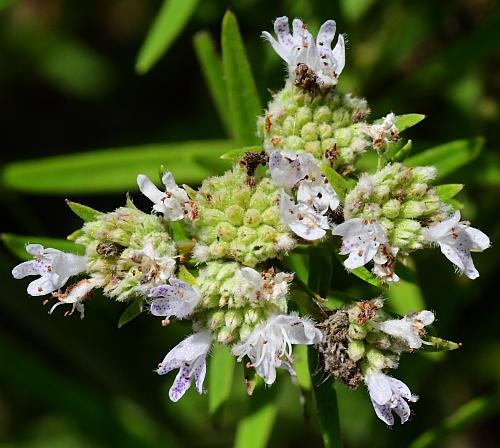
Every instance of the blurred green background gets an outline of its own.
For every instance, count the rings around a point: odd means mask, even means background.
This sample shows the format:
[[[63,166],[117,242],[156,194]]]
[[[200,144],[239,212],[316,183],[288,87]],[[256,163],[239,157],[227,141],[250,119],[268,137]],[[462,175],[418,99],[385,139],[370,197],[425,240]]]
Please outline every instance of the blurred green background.
[[[67,0],[0,0],[0,82],[2,170],[0,193],[3,232],[63,238],[82,224],[63,203],[66,197],[101,210],[112,210],[123,203],[127,189],[145,211],[151,206],[135,192],[135,174],[142,172],[155,176],[162,161],[181,182],[198,183],[204,176],[221,172],[229,166],[212,155],[233,148],[203,78],[191,38],[200,30],[208,30],[218,43],[222,16],[229,5],[237,16],[263,105],[269,98],[269,91],[281,88],[284,70],[279,59],[259,37],[277,15],[300,16],[315,29],[326,19],[334,17],[340,31],[348,34],[347,63],[338,88],[368,98],[374,119],[392,111],[398,114],[417,112],[427,114],[427,119],[407,133],[414,143],[414,152],[454,139],[485,136],[485,149],[473,162],[444,180],[467,184],[459,199],[466,204],[465,217],[491,236],[493,248],[475,258],[481,277],[474,282],[458,276],[438,250],[418,253],[415,259],[419,289],[410,284],[393,294],[405,309],[405,295],[415,297],[438,314],[437,329],[441,337],[463,342],[462,349],[444,354],[405,355],[395,376],[404,380],[419,397],[410,423],[389,429],[376,418],[364,388],[352,392],[339,386],[341,422],[346,447],[421,447],[430,445],[459,448],[500,446],[500,363],[498,269],[500,166],[499,86],[500,82],[500,5],[493,0],[405,1],[401,0],[277,1],[251,0],[186,2],[194,7],[165,54],[148,70],[151,61],[140,59],[136,73],[136,57],[163,2],[150,0],[71,1]],[[167,395],[174,373],[162,378],[153,373],[156,363],[191,328],[178,322],[166,329],[145,313],[119,330],[116,325],[124,307],[98,296],[87,305],[84,321],[57,313],[49,317],[40,299],[26,296],[26,281],[13,281],[9,272],[18,260],[6,250],[0,252],[2,295],[0,302],[0,447],[216,447],[233,445],[237,426],[252,401],[245,394],[242,367],[238,364],[229,403],[218,420],[209,419],[207,397],[191,391],[177,404],[170,403]],[[284,374],[268,393],[274,393],[280,405],[268,446],[322,446],[316,418],[303,416],[298,392]],[[348,277],[339,263],[334,273],[334,288],[368,299],[374,293],[355,277]],[[66,161],[58,159],[29,162],[33,159],[81,153],[87,154]],[[96,156],[88,152],[100,148],[119,148]]]

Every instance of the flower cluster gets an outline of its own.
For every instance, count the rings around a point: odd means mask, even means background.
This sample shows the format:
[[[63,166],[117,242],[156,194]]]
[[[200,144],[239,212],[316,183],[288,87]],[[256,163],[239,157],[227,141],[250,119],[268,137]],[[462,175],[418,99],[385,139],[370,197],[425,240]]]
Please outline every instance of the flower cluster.
[[[152,203],[152,211],[140,211],[129,198],[126,205],[106,214],[77,204],[87,222],[70,237],[86,249],[82,256],[32,244],[25,247],[32,260],[21,263],[12,270],[13,277],[41,276],[29,284],[28,293],[33,296],[52,295],[57,301],[51,310],[65,303],[84,316],[84,302],[97,288],[107,297],[122,302],[141,299],[165,327],[174,319],[191,321],[194,333],[175,346],[157,367],[160,375],[179,370],[169,394],[172,401],[178,401],[194,382],[196,390],[202,394],[207,365],[206,360],[213,344],[227,345],[237,361],[244,361],[268,386],[274,383],[280,368],[295,376],[293,344],[317,346],[325,376],[332,375],[353,388],[365,382],[377,416],[390,426],[394,423],[393,411],[404,424],[410,417],[409,403],[417,400],[404,383],[388,375],[386,371],[396,368],[402,352],[414,352],[429,343],[424,330],[435,320],[432,311],[420,311],[397,319],[384,311],[382,298],[355,302],[336,310],[324,309],[315,293],[286,270],[288,255],[295,250],[320,250],[325,257],[345,256],[344,267],[353,272],[372,262],[373,282],[398,282],[397,260],[404,261],[412,252],[434,245],[471,280],[479,276],[470,254],[490,247],[488,236],[466,223],[452,202],[443,200],[433,182],[437,176],[435,166],[408,167],[391,159],[391,155],[401,142],[397,116],[391,113],[382,119],[368,122],[369,109],[365,100],[338,92],[335,88],[346,61],[343,35],[331,49],[337,26],[331,19],[321,26],[316,41],[301,20],[295,18],[291,34],[287,17],[279,17],[274,24],[277,40],[265,31],[263,36],[287,64],[289,75],[282,90],[275,94],[256,126],[261,142],[258,152],[244,148],[239,159],[228,172],[204,180],[198,190],[177,185],[171,172],[163,173],[161,190],[144,174],[137,177],[138,188]],[[378,157],[378,167],[370,172],[360,172],[357,161],[368,151]],[[297,299],[292,283],[312,296],[308,308]],[[313,310],[315,321],[303,312]]]

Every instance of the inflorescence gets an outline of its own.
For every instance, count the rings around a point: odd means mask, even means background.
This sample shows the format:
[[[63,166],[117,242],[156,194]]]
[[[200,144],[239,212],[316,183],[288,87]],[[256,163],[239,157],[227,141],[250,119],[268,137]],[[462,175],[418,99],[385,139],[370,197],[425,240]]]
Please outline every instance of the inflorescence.
[[[392,426],[395,412],[404,424],[410,417],[409,403],[417,400],[406,385],[386,373],[397,367],[400,356],[430,344],[425,329],[434,322],[434,313],[424,310],[396,318],[384,310],[384,299],[360,300],[331,311],[314,302],[321,312],[312,320],[294,300],[294,273],[285,270],[287,256],[299,246],[302,251],[316,246],[345,255],[344,266],[349,272],[367,266],[382,284],[398,282],[398,263],[404,263],[412,252],[437,245],[458,271],[473,280],[479,276],[470,254],[490,247],[488,236],[461,220],[461,211],[441,199],[434,184],[435,166],[408,167],[386,157],[401,140],[397,117],[392,113],[372,123],[367,121],[370,111],[366,100],[338,92],[336,86],[345,64],[344,38],[341,34],[332,50],[337,25],[330,19],[321,26],[316,41],[299,18],[294,20],[291,34],[287,17],[279,17],[274,23],[276,38],[266,31],[263,36],[287,65],[287,79],[282,90],[274,94],[262,116],[257,119],[257,131],[262,143],[260,152],[244,153],[227,173],[204,180],[198,191],[177,185],[171,172],[163,173],[161,190],[143,174],[136,179],[140,190],[153,204],[151,213],[138,210],[131,201],[111,213],[95,213],[72,238],[86,249],[82,256],[30,243],[25,249],[34,259],[17,265],[12,271],[13,277],[40,276],[29,284],[28,293],[33,296],[53,296],[55,307],[66,304],[84,316],[84,303],[97,288],[107,297],[123,302],[142,297],[151,313],[167,326],[172,318],[191,321],[195,332],[172,349],[155,370],[160,375],[179,370],[169,394],[172,401],[180,399],[194,381],[196,390],[202,394],[207,355],[214,343],[227,345],[235,357],[251,368],[269,385],[275,383],[278,368],[295,377],[293,344],[305,344],[317,347],[322,372],[354,388],[365,383],[378,418]],[[380,164],[374,172],[360,172],[356,162],[370,151],[377,155]],[[346,196],[330,181],[325,166],[350,186]],[[180,226],[187,237],[175,237],[174,226]]]

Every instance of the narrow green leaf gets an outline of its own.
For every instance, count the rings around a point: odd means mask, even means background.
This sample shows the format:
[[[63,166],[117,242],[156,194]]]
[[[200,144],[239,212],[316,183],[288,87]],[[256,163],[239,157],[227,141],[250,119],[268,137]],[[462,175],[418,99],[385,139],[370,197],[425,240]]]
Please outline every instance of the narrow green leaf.
[[[202,71],[204,78],[217,111],[226,131],[228,135],[232,135],[232,126],[230,112],[228,108],[228,98],[226,88],[224,81],[224,72],[221,58],[217,53],[213,39],[207,31],[201,31],[196,34],[193,39],[194,46]]]
[[[275,399],[275,388],[266,389],[260,381],[253,392],[253,396],[249,397],[250,403],[249,408],[246,415],[238,424],[234,446],[236,448],[266,448],[277,415],[278,409]]]
[[[74,242],[63,239],[51,238],[36,236],[24,236],[7,233],[2,233],[0,238],[11,253],[20,259],[25,260],[32,259],[32,256],[26,252],[25,247],[28,244],[40,244],[47,248],[48,247],[60,250],[65,252],[69,252],[81,255],[85,254],[85,249],[83,246],[75,244]]]
[[[464,186],[463,184],[442,184],[444,185],[439,185],[434,187],[438,196],[442,201],[446,201],[453,198],[455,196],[461,191],[463,190]]]
[[[196,141],[176,143],[145,145],[141,146],[101,150],[70,155],[50,157],[7,164],[2,170],[1,181],[5,188],[35,194],[53,194],[60,195],[90,193],[122,193],[130,189],[137,190],[136,178],[139,173],[147,174],[151,179],[155,179],[160,165],[164,164],[167,170],[172,171],[178,183],[199,183],[205,178],[216,173],[196,161],[197,156],[204,155],[217,158],[235,146],[233,142],[226,140]]]
[[[196,282],[196,277],[193,276],[184,265],[180,265],[179,268],[178,273],[177,275],[179,279],[193,286]]]
[[[423,152],[406,159],[405,165],[410,166],[419,166],[432,165],[436,167],[438,171],[437,179],[441,179],[470,162],[479,155],[484,144],[484,138],[480,137],[471,139],[457,140],[446,143],[427,150]]]
[[[322,433],[323,443],[325,448],[340,448],[342,445],[340,430],[340,424],[338,410],[338,402],[335,387],[335,381],[333,376],[329,376],[331,377],[317,385],[318,377],[312,377],[313,389],[320,425]],[[309,346],[309,368],[310,372],[317,372],[317,353],[313,347]]]
[[[430,336],[424,337],[424,341],[431,344],[426,344],[422,345],[422,350],[429,352],[439,352],[455,350],[461,347],[462,344],[447,340],[438,337]]]
[[[436,446],[448,436],[454,434],[462,432],[473,425],[485,420],[496,414],[500,411],[500,393],[498,392],[487,397],[476,398],[465,404],[442,422],[435,427],[421,434],[410,446],[410,448],[426,448]]]
[[[141,314],[143,310],[143,299],[144,298],[140,297],[133,300],[128,306],[122,314],[119,319],[118,324],[118,328],[122,327]]]
[[[81,228],[76,230],[69,235],[67,236],[67,240],[75,242],[73,241],[75,241],[81,236],[84,234],[83,229],[82,230]]]
[[[396,152],[392,158],[393,161],[399,162],[403,162],[409,155],[412,149],[412,140],[408,140],[406,144],[400,149]]]
[[[232,118],[233,132],[240,145],[249,145],[256,144],[258,141],[255,130],[257,117],[261,112],[261,106],[251,69],[241,37],[237,21],[235,16],[231,11],[227,11],[222,22],[222,30],[221,37],[223,66],[228,95],[230,113]]]
[[[426,118],[423,114],[412,113],[410,114],[400,115],[396,117],[395,124],[399,132],[402,132],[407,129],[414,126]]]
[[[182,30],[194,11],[198,3],[198,0],[164,0],[164,1],[149,30],[145,40],[139,52],[136,62],[136,71],[141,74],[146,73],[161,57],[167,50]]]
[[[224,407],[230,395],[234,371],[235,359],[228,348],[220,344],[215,344],[210,358],[208,395],[209,407],[209,411],[215,424],[220,421]]]
[[[98,220],[102,213],[90,207],[68,200],[66,200],[67,205],[69,206],[71,210],[85,222],[93,221]]]
[[[371,273],[368,269],[363,266],[349,271],[350,272],[362,280],[374,286],[381,287],[382,285],[379,279]]]
[[[325,163],[321,164],[321,170],[328,180],[339,197],[342,203],[344,202],[347,194],[350,189],[348,184],[344,177],[335,170]]]
[[[257,145],[255,146],[249,146],[241,148],[234,149],[221,155],[220,158],[234,163],[242,159],[248,151],[249,152],[259,153],[263,150],[261,145]]]

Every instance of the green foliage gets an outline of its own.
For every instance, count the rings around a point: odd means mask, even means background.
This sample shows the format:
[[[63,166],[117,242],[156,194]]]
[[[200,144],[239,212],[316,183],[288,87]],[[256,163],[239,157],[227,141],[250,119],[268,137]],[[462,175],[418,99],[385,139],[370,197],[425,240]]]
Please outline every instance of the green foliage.
[[[437,146],[415,155],[405,160],[405,165],[410,166],[416,166],[435,165],[438,171],[437,180],[440,180],[478,157],[484,145],[484,138],[476,137],[477,138],[462,140],[457,140]]]
[[[79,255],[83,255],[85,251],[85,248],[70,241],[62,239],[34,236],[24,236],[7,233],[3,233],[1,236],[1,240],[13,255],[22,260],[27,260],[33,257],[26,252],[25,248],[27,244],[40,244],[44,246],[54,248],[66,252],[74,253]]]
[[[68,200],[66,200],[67,205],[69,206],[71,210],[85,222],[97,220],[102,213],[90,207]]]
[[[261,106],[252,72],[241,37],[238,24],[235,16],[231,11],[227,11],[223,19],[221,35],[222,55],[224,72],[233,127],[233,131],[236,139],[240,145],[249,145],[256,144],[258,140],[255,132],[256,122],[256,118],[261,112]]]
[[[120,328],[134,319],[138,316],[143,312],[143,298],[139,297],[133,300],[127,307],[120,317],[118,323],[118,328]]]
[[[341,175],[327,164],[323,163],[321,166],[321,170],[328,180],[339,197],[342,203],[345,201],[345,198],[350,189],[349,185],[343,176]]]
[[[139,52],[136,62],[136,69],[138,73],[143,74],[150,70],[167,50],[181,31],[193,13],[198,3],[198,0],[164,0],[164,1],[157,15]]]
[[[396,117],[395,124],[399,132],[402,132],[407,129],[414,126],[419,123],[427,117],[422,114],[412,113],[410,114],[401,115]]]
[[[221,59],[215,48],[215,44],[209,33],[205,31],[201,31],[196,34],[193,39],[194,47],[210,94],[220,118],[228,135],[232,135],[232,128],[230,111],[227,106],[228,102],[228,96],[224,80],[224,71]]]
[[[209,406],[209,412],[215,424],[221,421],[222,414],[230,395],[235,366],[235,359],[228,347],[219,344],[215,344],[211,355],[208,370],[208,385],[210,392],[208,398]]]
[[[71,155],[49,157],[28,161],[10,163],[2,169],[2,184],[7,189],[38,194],[47,194],[62,195],[82,193],[93,193],[97,194],[123,192],[129,189],[136,189],[135,181],[137,174],[142,172],[154,179],[159,166],[163,163],[167,169],[175,173],[177,183],[200,183],[202,179],[215,173],[195,160],[196,156],[205,155],[216,159],[234,145],[231,141],[215,140],[150,145],[113,149],[107,149]]]
[[[243,158],[247,152],[258,152],[262,151],[262,146],[248,146],[246,147],[234,149],[220,156],[221,159],[229,161],[232,163],[235,163]]]

